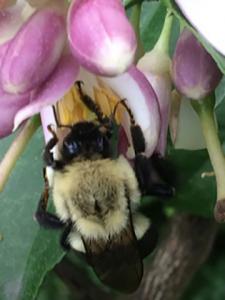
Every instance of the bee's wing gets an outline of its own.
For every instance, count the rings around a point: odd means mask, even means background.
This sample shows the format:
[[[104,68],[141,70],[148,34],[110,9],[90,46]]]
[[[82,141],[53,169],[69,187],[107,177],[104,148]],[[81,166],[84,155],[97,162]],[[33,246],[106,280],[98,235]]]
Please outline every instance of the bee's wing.
[[[143,265],[138,248],[138,246],[131,221],[130,219],[126,228],[119,234],[115,235],[107,240],[100,239],[102,240],[87,239],[83,238],[83,240],[89,262],[92,266],[100,280],[105,284],[116,290],[126,293],[132,293],[137,289],[141,281],[143,273]]]

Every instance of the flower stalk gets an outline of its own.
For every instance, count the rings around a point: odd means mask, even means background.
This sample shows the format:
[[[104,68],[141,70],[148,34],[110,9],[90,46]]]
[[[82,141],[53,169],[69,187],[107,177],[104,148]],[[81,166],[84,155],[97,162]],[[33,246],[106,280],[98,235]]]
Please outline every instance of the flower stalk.
[[[0,192],[2,192],[9,177],[12,171],[15,166],[18,159],[21,156],[32,137],[40,125],[40,120],[39,116],[36,116],[31,119],[27,121],[13,142],[7,152],[3,158],[0,163]]]
[[[166,54],[170,53],[169,52],[169,49],[171,33],[172,26],[173,20],[173,16],[171,11],[169,10],[168,9],[165,18],[163,27],[159,38],[153,49],[157,50]]]
[[[225,219],[225,159],[221,143],[220,142],[217,131],[217,126],[214,113],[215,95],[212,93],[201,101],[197,101],[193,100],[192,105],[195,110],[199,116],[202,128],[203,134],[204,135],[208,152],[215,174],[217,187],[217,201],[214,212],[215,218],[218,222],[223,222]]]

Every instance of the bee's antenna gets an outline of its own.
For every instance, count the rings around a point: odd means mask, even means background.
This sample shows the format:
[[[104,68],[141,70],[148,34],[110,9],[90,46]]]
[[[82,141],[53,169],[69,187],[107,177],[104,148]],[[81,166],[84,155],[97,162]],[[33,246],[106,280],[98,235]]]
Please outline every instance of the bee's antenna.
[[[102,123],[104,122],[104,116],[98,105],[92,100],[92,98],[85,94],[82,89],[83,82],[81,81],[76,81],[75,85],[76,84],[77,85],[80,96],[80,98],[84,105],[92,112],[96,115],[99,122]]]
[[[133,127],[136,124],[133,114],[131,110],[127,105],[126,102],[128,100],[124,99],[121,99],[121,100],[117,102],[114,108],[112,115],[113,119],[115,119],[115,117],[116,111],[118,107],[120,104],[123,105],[123,106],[126,110],[129,115],[131,124]]]
[[[53,106],[53,112],[57,128],[67,128],[72,129],[72,125],[66,125],[60,124],[58,119],[56,109],[54,105]]]
[[[59,127],[60,126],[57,115],[55,106],[54,105],[52,106],[53,110],[54,117],[57,127]]]

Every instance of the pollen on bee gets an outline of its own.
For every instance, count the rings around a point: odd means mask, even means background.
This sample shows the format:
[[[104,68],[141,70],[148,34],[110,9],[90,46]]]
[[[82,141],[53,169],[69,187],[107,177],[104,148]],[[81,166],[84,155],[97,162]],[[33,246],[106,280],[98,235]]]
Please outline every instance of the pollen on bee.
[[[75,123],[82,121],[92,121],[97,118],[94,113],[89,110],[81,100],[81,96],[76,85],[74,85],[64,97],[57,102],[56,106],[56,110],[57,118],[60,124],[68,125],[72,125]],[[104,115],[109,116],[112,114],[117,103],[120,99],[118,95],[110,88],[104,83],[98,79],[98,84],[95,86],[93,86],[93,96],[94,94],[93,100],[97,103]],[[125,111],[123,106],[119,105],[116,110],[115,116],[115,120],[119,125],[121,122],[123,113]]]

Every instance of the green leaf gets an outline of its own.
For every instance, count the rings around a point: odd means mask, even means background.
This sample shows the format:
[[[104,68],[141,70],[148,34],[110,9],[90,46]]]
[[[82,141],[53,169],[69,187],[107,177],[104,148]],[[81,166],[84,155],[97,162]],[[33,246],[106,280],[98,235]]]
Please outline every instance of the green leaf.
[[[179,20],[182,26],[185,26],[189,28],[197,38],[204,46],[206,49],[212,56],[217,63],[222,73],[225,74],[225,57],[215,50],[211,44],[209,44],[205,38],[195,30],[184,16],[176,4],[174,0],[161,0],[174,14]]]
[[[152,49],[158,38],[162,29],[166,12],[166,8],[161,4],[158,2],[154,1],[152,2],[144,2],[142,6],[142,11],[140,28],[141,38],[142,40],[146,51]]]
[[[215,243],[213,247],[212,252],[209,258],[195,275],[191,281],[186,292],[182,298],[184,300],[213,300],[211,299],[219,300],[225,298],[224,272],[225,265],[224,254],[225,245],[224,241],[225,241],[224,225],[220,226],[220,230]]]
[[[63,253],[59,246],[59,233],[55,231],[41,229],[37,223],[33,218],[43,187],[42,170],[42,159],[41,155],[43,147],[43,138],[41,133],[39,132],[28,146],[24,154],[19,160],[13,173],[8,182],[4,192],[0,196],[0,234],[2,238],[0,242],[0,300],[31,300],[35,298],[39,287],[45,275],[57,262],[61,260]],[[2,157],[13,139],[13,135],[9,138],[0,141],[0,155]]]
[[[168,201],[168,207],[174,207],[178,210],[188,212],[197,215],[209,217],[213,217],[213,212],[214,204],[216,199],[216,195],[215,176],[202,178],[202,173],[207,172],[211,172],[212,168],[210,164],[207,151],[203,150],[194,151],[180,150],[172,150],[168,156],[168,160],[173,164],[174,170],[174,174],[170,175],[175,178],[175,183],[176,193],[174,198]]]
[[[167,158],[173,166],[174,170],[174,174],[171,174],[171,177],[176,177],[175,181],[176,193],[174,198],[170,201],[168,201],[168,206],[176,208],[177,210],[189,212],[199,216],[213,217],[213,211],[216,199],[216,181],[215,176],[207,176],[202,178],[202,173],[207,172],[212,172],[212,168],[207,151],[205,150],[192,151],[182,150],[175,150],[170,150]],[[225,105],[221,105],[216,107],[216,113],[219,131],[218,132],[225,151]]]
[[[223,76],[222,80],[221,80],[219,85],[218,86],[215,91],[216,99],[216,107],[217,107],[224,101],[225,97],[225,76]]]
[[[82,298],[78,296],[80,295],[75,294],[75,291],[70,291],[65,283],[61,281],[57,275],[53,272],[49,272],[45,279],[45,280],[38,296],[37,300],[48,300],[52,299],[57,300],[74,300],[74,299],[78,300],[82,300]]]
[[[204,172],[211,172],[212,168],[207,151],[205,150],[194,151],[180,150],[175,150],[173,149],[169,151],[168,160],[174,165],[175,174],[171,174],[172,177],[177,176],[176,185],[176,193],[175,198],[167,204],[179,210],[188,212],[203,216],[213,217],[213,211],[216,198],[216,181],[215,176],[211,176],[202,178],[201,175]],[[216,109],[215,111],[218,123],[218,133],[225,152],[225,105],[217,105]],[[218,93],[216,93],[216,97],[218,97]]]

